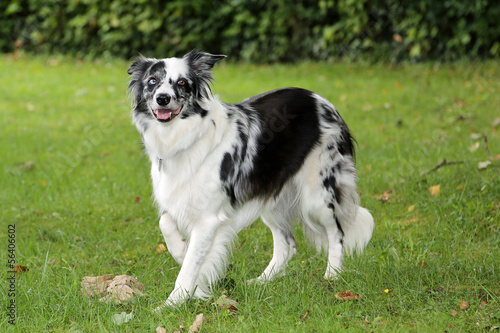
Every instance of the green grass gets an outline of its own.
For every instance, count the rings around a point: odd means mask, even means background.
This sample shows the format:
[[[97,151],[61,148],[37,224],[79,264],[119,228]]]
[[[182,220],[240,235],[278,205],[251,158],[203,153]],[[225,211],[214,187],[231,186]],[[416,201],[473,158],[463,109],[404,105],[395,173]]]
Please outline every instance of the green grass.
[[[306,245],[301,232],[297,229],[298,253],[291,261],[285,276],[265,285],[248,285],[243,282],[260,274],[272,256],[272,237],[260,221],[241,233],[228,275],[215,290],[215,298],[223,293],[240,302],[236,313],[218,309],[210,302],[193,301],[177,309],[154,315],[149,311],[163,302],[172,289],[179,268],[167,252],[158,255],[154,248],[163,241],[152,201],[148,161],[141,148],[139,135],[131,123],[126,95],[127,62],[81,63],[69,59],[0,57],[0,138],[0,208],[2,225],[0,230],[1,296],[0,326],[2,331],[35,332],[153,332],[158,325],[171,332],[191,325],[197,313],[204,313],[203,332],[335,332],[339,331],[438,332],[488,331],[500,325],[499,293],[500,161],[493,158],[500,153],[500,126],[492,124],[500,115],[500,62],[406,65],[399,67],[345,63],[260,66],[225,64],[216,67],[214,90],[224,101],[233,102],[277,87],[298,86],[317,91],[335,104],[358,140],[357,161],[361,201],[374,215],[376,226],[372,240],[362,257],[346,258],[340,280],[328,283],[322,279],[327,259]],[[125,305],[105,304],[79,294],[82,277],[110,274],[131,274],[146,286],[145,295]],[[30,270],[16,277],[17,325],[7,324],[8,277],[7,224],[16,225],[16,259]],[[364,296],[361,300],[349,302],[336,300],[334,294],[345,289]],[[112,315],[123,311],[134,314],[134,319],[118,327],[112,322]],[[421,176],[444,158],[461,163],[447,165]],[[441,183],[441,192],[436,198],[429,195],[428,187]],[[388,203],[377,199],[386,189],[391,191]],[[480,170],[477,162],[492,160],[490,167]],[[471,304],[465,312],[458,308],[461,300]],[[485,149],[482,134],[487,136],[490,156]]]

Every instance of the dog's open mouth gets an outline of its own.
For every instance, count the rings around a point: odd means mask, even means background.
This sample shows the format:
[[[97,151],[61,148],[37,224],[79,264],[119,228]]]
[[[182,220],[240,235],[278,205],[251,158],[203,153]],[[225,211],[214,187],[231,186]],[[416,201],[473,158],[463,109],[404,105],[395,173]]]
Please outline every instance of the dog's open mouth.
[[[168,122],[175,118],[181,112],[182,106],[181,104],[178,109],[174,110],[166,109],[161,109],[153,110],[153,112],[158,121],[163,122]]]

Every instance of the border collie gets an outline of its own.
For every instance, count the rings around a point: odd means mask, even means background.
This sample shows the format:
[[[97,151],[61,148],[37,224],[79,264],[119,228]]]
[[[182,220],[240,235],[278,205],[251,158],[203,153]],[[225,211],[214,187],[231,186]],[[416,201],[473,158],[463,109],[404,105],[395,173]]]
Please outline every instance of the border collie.
[[[260,217],[271,230],[274,242],[273,258],[261,275],[253,281],[266,282],[282,274],[288,262],[297,249],[292,229],[296,220],[302,221],[306,238],[319,250],[327,250],[328,262],[324,278],[333,280],[340,270],[343,250],[361,252],[370,240],[374,224],[371,214],[359,205],[359,197],[356,191],[356,176],[353,139],[347,126],[333,105],[327,100],[314,92],[297,88],[284,88],[264,93],[235,104],[225,104],[211,93],[212,68],[216,62],[226,57],[194,50],[181,58],[158,59],[139,57],[129,67],[128,72],[131,76],[129,91],[133,98],[132,116],[152,165],[151,174],[155,199],[160,215],[159,225],[169,251],[181,268],[173,290],[162,307],[180,304],[191,298],[207,299],[211,293],[211,286],[224,274],[231,245],[239,232]]]

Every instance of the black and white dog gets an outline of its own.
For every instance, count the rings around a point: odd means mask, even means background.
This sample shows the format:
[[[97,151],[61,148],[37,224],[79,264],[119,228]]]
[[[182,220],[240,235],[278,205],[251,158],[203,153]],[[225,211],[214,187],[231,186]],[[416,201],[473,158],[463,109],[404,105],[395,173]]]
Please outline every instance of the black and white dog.
[[[212,66],[226,56],[208,54],[195,50],[180,58],[155,59],[140,57],[127,69],[131,77],[129,90],[135,101],[132,110],[133,120],[139,132],[152,165],[151,172],[155,198],[161,217],[159,223],[169,252],[181,266],[174,289],[162,307],[182,303],[191,297],[207,299],[211,292],[211,287],[224,273],[230,246],[239,231],[248,226],[259,217],[271,229],[274,241],[274,253],[271,261],[264,271],[255,281],[264,282],[272,279],[283,272],[296,247],[292,231],[295,220],[302,220],[306,237],[319,249],[328,250],[328,263],[324,278],[333,279],[340,270],[343,249],[362,251],[371,238],[374,222],[370,213],[358,205],[353,140],[348,128],[333,105],[328,100],[313,92],[297,88],[284,88],[258,95],[236,104],[225,104],[213,95],[210,88]]]

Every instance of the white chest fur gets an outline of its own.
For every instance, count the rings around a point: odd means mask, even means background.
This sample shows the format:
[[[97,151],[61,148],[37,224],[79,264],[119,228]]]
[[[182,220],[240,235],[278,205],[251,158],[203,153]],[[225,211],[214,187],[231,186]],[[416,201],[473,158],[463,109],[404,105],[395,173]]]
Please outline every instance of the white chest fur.
[[[153,125],[143,133],[143,141],[152,164],[151,173],[155,200],[161,213],[168,212],[177,223],[180,230],[188,234],[191,225],[209,215],[216,216],[221,220],[227,219],[231,212],[231,207],[220,181],[220,164],[223,153],[228,150],[236,135],[236,128],[229,123],[226,115],[212,106],[212,111],[210,115],[204,118],[198,117],[183,119],[176,119],[166,126],[159,124]]]

